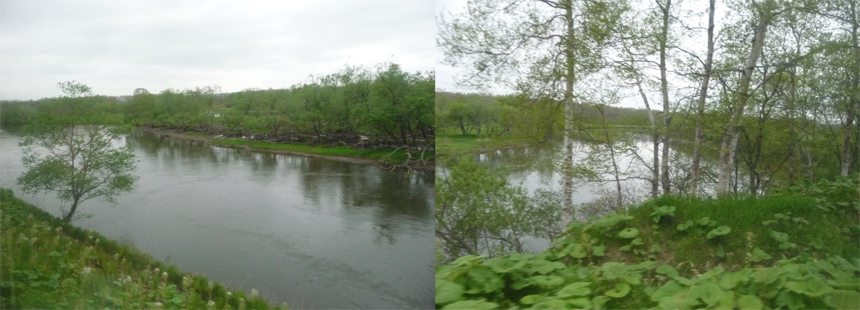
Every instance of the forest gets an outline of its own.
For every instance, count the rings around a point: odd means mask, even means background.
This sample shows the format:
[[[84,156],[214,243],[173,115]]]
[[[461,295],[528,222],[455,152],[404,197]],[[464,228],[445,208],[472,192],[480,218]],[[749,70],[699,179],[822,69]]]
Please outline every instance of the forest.
[[[240,138],[285,143],[304,143],[329,146],[346,146],[354,148],[392,148],[405,147],[432,150],[435,133],[433,114],[434,76],[432,72],[404,72],[396,63],[384,63],[371,68],[348,65],[338,72],[322,76],[310,76],[307,81],[282,89],[260,89],[252,88],[226,94],[217,86],[205,86],[179,90],[170,88],[155,94],[144,88],[135,89],[132,95],[112,97],[82,93],[77,96],[26,101],[5,101],[0,103],[3,112],[0,121],[3,126],[17,126],[40,123],[58,123],[73,115],[84,122],[116,124],[173,129],[183,132],[198,132],[229,138]]]

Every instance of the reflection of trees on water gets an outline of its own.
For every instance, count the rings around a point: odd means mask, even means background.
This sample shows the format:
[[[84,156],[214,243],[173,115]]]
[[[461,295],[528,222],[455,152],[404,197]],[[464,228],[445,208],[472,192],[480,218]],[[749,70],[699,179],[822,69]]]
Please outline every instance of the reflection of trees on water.
[[[415,231],[415,222],[423,223],[432,217],[434,196],[433,174],[408,174],[403,171],[387,171],[371,165],[363,165],[299,156],[294,156],[227,148],[215,147],[203,142],[183,140],[139,130],[131,134],[126,143],[147,156],[157,158],[159,163],[171,168],[212,169],[227,167],[246,166],[250,174],[249,181],[266,185],[281,185],[302,190],[302,203],[321,212],[339,213],[346,221],[352,221],[357,225],[370,222],[377,235],[377,244],[383,240],[391,244],[395,243],[398,235]]]
[[[352,164],[332,161],[311,160],[301,165],[300,177],[306,198],[319,205],[323,204],[321,197],[337,197],[340,212],[345,219],[351,219],[359,221],[370,220],[374,231],[378,234],[377,243],[384,239],[391,244],[396,243],[396,236],[414,230],[409,222],[427,220],[432,216],[433,198],[432,177],[425,174],[411,175],[401,171],[385,171],[373,166]],[[355,219],[367,214],[369,218]]]

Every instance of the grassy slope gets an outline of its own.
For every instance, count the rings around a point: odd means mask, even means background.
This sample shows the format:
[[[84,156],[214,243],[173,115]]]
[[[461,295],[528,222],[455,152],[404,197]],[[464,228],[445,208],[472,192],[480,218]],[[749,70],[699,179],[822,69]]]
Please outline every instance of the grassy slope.
[[[346,157],[376,160],[381,160],[391,163],[399,163],[405,161],[408,157],[405,151],[401,150],[394,151],[392,150],[360,150],[344,147],[338,147],[332,148],[317,146],[303,145],[283,144],[264,141],[255,141],[239,139],[216,139],[212,141],[213,145],[233,147],[245,147],[259,150],[282,151],[331,156]]]
[[[151,308],[182,309],[266,309],[271,308],[263,298],[247,295],[241,291],[230,291],[220,284],[202,277],[180,272],[173,265],[167,266],[134,248],[119,244],[97,233],[61,223],[59,219],[14,197],[9,189],[0,189],[0,210],[2,214],[2,238],[0,245],[2,256],[2,281],[0,285],[0,308],[79,309],[113,308],[132,309]]]
[[[437,307],[566,308],[685,308],[696,307],[731,308],[786,307],[792,309],[840,307],[860,308],[860,201],[855,178],[796,188],[793,192],[759,198],[692,199],[675,197],[664,197],[644,203],[621,215],[611,215],[587,224],[572,225],[568,236],[559,241],[556,247],[536,255],[513,254],[499,258],[463,257],[450,264],[436,267]],[[662,206],[675,207],[673,211],[655,221],[655,210]],[[708,234],[722,226],[731,228],[726,235]],[[679,225],[691,222],[688,228],[679,231]]]

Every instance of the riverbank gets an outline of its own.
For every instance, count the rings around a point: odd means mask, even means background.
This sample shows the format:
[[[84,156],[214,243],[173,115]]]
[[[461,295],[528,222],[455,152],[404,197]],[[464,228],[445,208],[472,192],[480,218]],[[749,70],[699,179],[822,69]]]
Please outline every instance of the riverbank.
[[[441,157],[452,157],[460,155],[485,152],[495,150],[517,148],[525,147],[537,143],[537,142],[522,138],[521,139],[506,137],[502,138],[498,137],[479,137],[473,134],[464,135],[450,131],[446,132],[440,131],[437,136],[436,143],[436,156]]]
[[[403,167],[420,170],[432,171],[434,166],[434,153],[424,154],[419,153],[411,155],[404,149],[355,149],[341,146],[337,147],[330,147],[301,144],[288,144],[256,140],[216,138],[206,133],[194,132],[183,132],[171,129],[161,128],[152,128],[138,127],[142,130],[156,134],[186,140],[204,142],[215,146],[235,148],[272,153],[313,157],[359,164],[373,164],[388,168]]]
[[[252,289],[250,295],[238,290],[230,290],[221,284],[201,276],[182,272],[172,265],[167,265],[136,249],[109,239],[98,233],[66,224],[48,213],[15,197],[10,189],[0,189],[0,209],[2,220],[0,249],[3,254],[0,266],[2,278],[0,285],[0,308],[8,309],[25,308],[90,309],[115,308],[130,309],[153,308],[182,309],[271,309],[270,305]]]

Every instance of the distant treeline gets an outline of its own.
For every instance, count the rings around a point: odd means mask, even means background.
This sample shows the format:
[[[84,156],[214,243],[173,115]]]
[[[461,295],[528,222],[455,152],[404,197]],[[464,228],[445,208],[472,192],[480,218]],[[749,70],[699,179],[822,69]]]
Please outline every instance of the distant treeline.
[[[467,94],[444,92],[436,92],[436,125],[443,130],[452,130],[463,135],[473,134],[479,136],[495,136],[508,135],[533,138],[537,141],[545,141],[563,137],[564,108],[560,101],[547,99],[535,99],[520,95],[497,96],[480,94]],[[641,109],[607,106],[603,106],[603,111],[606,121],[616,126],[639,127],[645,128],[649,126],[649,119],[647,111]],[[600,119],[600,111],[592,105],[585,104],[577,106],[577,117],[588,119]],[[580,129],[585,130],[592,128],[594,124],[583,122]]]
[[[114,97],[98,96],[84,96],[76,98],[51,98],[34,101],[0,101],[0,126],[11,126],[44,123],[57,123],[71,115],[77,115],[77,121],[167,128],[237,137],[243,136],[280,142],[307,142],[325,144],[425,145],[432,144],[435,136],[434,103],[435,75],[431,72],[405,73],[398,64],[388,63],[372,68],[348,66],[336,73],[318,77],[310,77],[306,82],[284,89],[248,89],[233,93],[220,93],[219,87],[208,86],[182,90],[166,89],[156,95],[143,88],[135,89],[131,96]]]
[[[837,117],[818,116],[800,117],[786,113],[764,113],[755,110],[744,115],[738,141],[738,166],[751,173],[752,184],[796,179],[796,175],[803,175],[808,179],[828,178],[839,175],[844,130],[856,131],[860,128],[845,128],[842,124],[831,120]],[[537,99],[513,95],[501,96],[436,92],[436,121],[440,131],[456,135],[476,135],[483,137],[515,136],[529,138],[538,143],[563,138],[564,108],[560,101],[548,99]],[[648,110],[644,109],[628,108],[585,103],[576,105],[575,111],[577,136],[584,140],[606,141],[607,139],[621,141],[621,137],[606,137],[603,128],[607,128],[620,135],[633,134],[648,137],[653,134]],[[695,128],[695,111],[682,109],[672,114],[673,120],[668,131],[674,148],[687,152],[692,152],[692,138]],[[705,111],[703,125],[704,155],[715,160],[718,156],[718,148],[727,112],[714,109]],[[851,143],[852,172],[860,166],[860,139]],[[663,113],[653,110],[655,119],[662,119]],[[688,182],[685,178],[676,182]],[[760,188],[770,184],[760,184]]]

